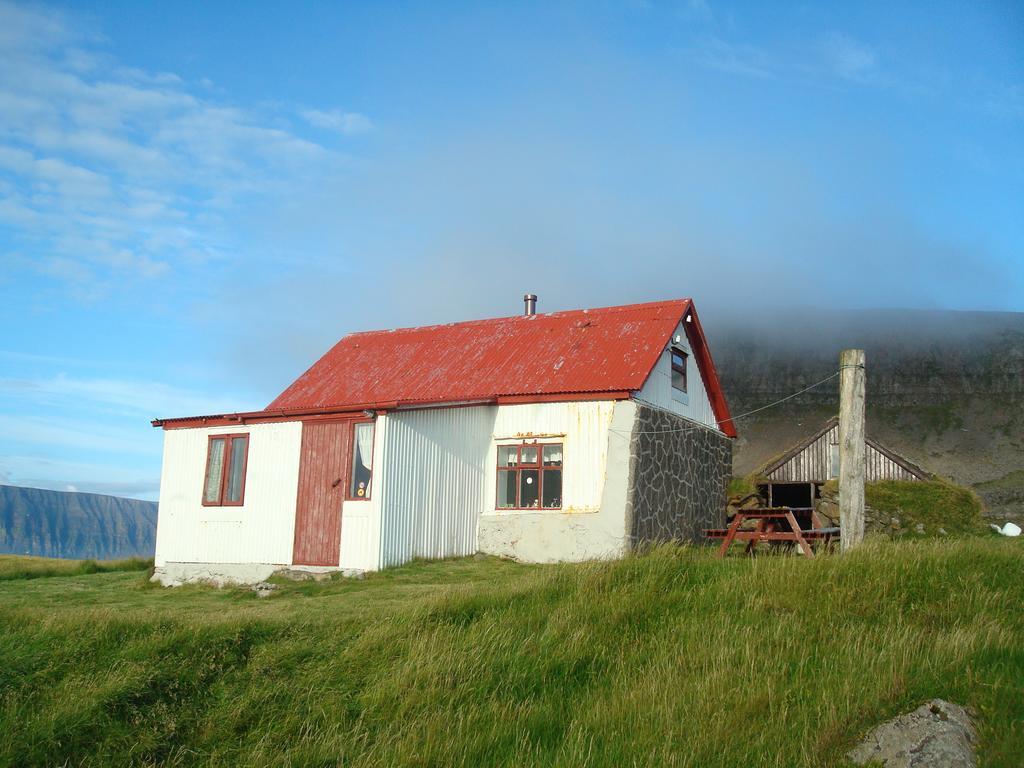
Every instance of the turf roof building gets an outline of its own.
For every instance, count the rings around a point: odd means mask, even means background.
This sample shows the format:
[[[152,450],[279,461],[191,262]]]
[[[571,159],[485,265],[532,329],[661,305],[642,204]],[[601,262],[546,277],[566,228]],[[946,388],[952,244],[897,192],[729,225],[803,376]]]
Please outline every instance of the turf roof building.
[[[156,551],[157,575],[168,584],[202,577],[241,581],[260,580],[279,567],[375,570],[420,557],[436,558],[485,552],[539,563],[620,556],[640,542],[699,538],[701,528],[721,525],[735,433],[700,322],[690,299],[536,315],[530,296],[524,316],[347,335],[262,411],[156,420],[165,437]]]
[[[757,474],[763,478],[759,490],[770,506],[786,506],[805,509],[812,508],[821,496],[821,487],[830,480],[837,479],[839,474],[839,417],[833,417],[826,422],[822,428],[761,468]],[[929,473],[870,437],[865,437],[865,482],[886,480],[915,481],[931,479]]]

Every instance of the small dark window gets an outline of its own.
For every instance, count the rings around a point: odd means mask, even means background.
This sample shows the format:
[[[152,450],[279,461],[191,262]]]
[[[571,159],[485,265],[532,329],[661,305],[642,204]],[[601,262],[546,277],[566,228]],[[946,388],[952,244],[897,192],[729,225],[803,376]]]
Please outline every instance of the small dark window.
[[[502,445],[497,448],[497,509],[560,509],[562,505],[562,478],[563,450],[561,444],[524,444]]]
[[[671,352],[671,383],[673,388],[684,393],[687,391],[687,354],[680,350],[673,349]]]
[[[208,443],[208,450],[202,502],[204,506],[242,506],[244,499],[248,446],[248,434],[236,434],[234,435],[210,435]]]
[[[349,492],[349,499],[358,500],[365,500],[370,498],[373,457],[374,427],[373,422],[361,422],[354,425],[352,454],[353,458],[352,467],[352,477]]]

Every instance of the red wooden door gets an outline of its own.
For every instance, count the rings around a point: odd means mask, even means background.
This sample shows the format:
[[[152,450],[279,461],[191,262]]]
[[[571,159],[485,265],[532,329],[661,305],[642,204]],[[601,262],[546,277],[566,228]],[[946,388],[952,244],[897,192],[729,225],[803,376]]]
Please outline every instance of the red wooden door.
[[[302,431],[293,556],[293,564],[327,566],[338,566],[340,554],[341,509],[349,481],[351,464],[352,428],[350,421],[337,422],[305,422]]]

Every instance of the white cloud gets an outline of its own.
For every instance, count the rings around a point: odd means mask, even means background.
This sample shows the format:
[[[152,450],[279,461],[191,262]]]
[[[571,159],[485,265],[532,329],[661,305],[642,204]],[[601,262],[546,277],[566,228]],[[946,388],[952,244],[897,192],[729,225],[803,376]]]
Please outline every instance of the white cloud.
[[[843,79],[862,83],[875,80],[879,75],[878,57],[873,48],[866,44],[857,41],[844,35],[834,34],[827,38],[823,45],[823,49],[826,60],[833,74]]]
[[[64,17],[57,11],[35,6],[19,6],[12,3],[4,3],[0,10],[0,18],[3,22],[0,26],[0,50],[8,50],[41,46],[54,46],[67,42],[72,36]]]
[[[244,207],[250,200],[283,197],[310,186],[340,164],[343,157],[289,129],[289,113],[270,114],[220,103],[207,82],[189,84],[172,72],[150,73],[121,64],[106,52],[100,35],[82,32],[81,20],[42,7],[14,5],[0,0],[0,155],[0,225],[9,228],[11,247],[31,256],[26,263],[39,274],[66,282],[73,295],[93,300],[118,290],[131,290],[135,283],[198,267],[210,257],[225,257],[224,239],[215,232],[221,215]],[[366,116],[334,110],[305,116],[344,133],[356,133],[372,127]]]
[[[339,132],[345,135],[352,135],[369,132],[374,128],[373,124],[369,118],[359,113],[353,112],[347,112],[337,109],[325,111],[314,109],[306,109],[299,114],[311,125],[318,128]]]
[[[697,61],[702,67],[732,74],[765,79],[773,77],[774,64],[770,56],[763,50],[753,46],[731,43],[714,36],[698,50]]]
[[[239,402],[189,391],[157,382],[122,379],[96,378],[74,378],[61,374],[54,377],[39,379],[0,379],[0,395],[42,407],[76,404],[80,407],[99,407],[142,418],[200,415],[233,412],[239,408]]]
[[[51,418],[46,418],[4,414],[0,413],[0,438],[6,444],[22,444],[45,445],[51,451],[62,449],[72,449],[91,453],[126,454],[134,456],[142,454],[159,455],[161,444],[146,439],[147,435],[140,430],[115,428],[102,423],[74,421],[57,421]]]
[[[147,476],[139,472],[138,468],[124,465],[118,462],[108,464],[57,459],[28,455],[9,454],[0,456],[0,483],[4,484],[55,490],[70,490],[156,500],[159,489],[159,479]]]
[[[705,0],[687,0],[681,10],[682,15],[707,21],[712,21],[714,17],[710,4]]]

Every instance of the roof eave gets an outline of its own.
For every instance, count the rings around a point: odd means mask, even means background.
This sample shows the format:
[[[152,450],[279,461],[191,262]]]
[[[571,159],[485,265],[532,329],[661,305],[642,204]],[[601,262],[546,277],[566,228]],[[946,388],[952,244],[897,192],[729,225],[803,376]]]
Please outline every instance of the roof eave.
[[[196,428],[285,421],[299,421],[332,418],[358,417],[368,411],[383,413],[393,411],[488,405],[503,405],[562,402],[585,402],[605,400],[624,400],[632,396],[629,390],[608,390],[602,391],[499,395],[488,398],[467,399],[446,401],[379,401],[359,404],[291,409],[268,409],[261,411],[156,419],[151,421],[152,426],[166,429]]]

